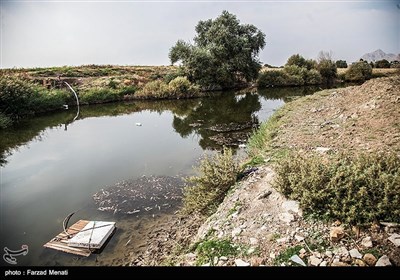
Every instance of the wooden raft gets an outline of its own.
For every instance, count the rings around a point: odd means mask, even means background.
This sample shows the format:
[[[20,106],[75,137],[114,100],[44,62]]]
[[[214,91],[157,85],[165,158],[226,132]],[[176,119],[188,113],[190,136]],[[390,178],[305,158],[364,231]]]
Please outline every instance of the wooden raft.
[[[68,246],[68,238],[64,231],[60,233],[54,238],[45,244],[44,243],[44,247],[49,248],[50,248],[68,253],[69,253],[86,257],[90,256],[92,252],[89,249],[85,248],[80,248],[72,247]],[[74,224],[67,229],[68,235],[73,236],[80,232],[89,222],[88,220],[80,220]]]

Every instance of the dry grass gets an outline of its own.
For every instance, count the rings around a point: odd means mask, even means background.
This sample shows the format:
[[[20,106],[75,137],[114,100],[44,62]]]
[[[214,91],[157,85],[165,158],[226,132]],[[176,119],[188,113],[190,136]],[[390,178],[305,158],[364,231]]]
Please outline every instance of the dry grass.
[[[387,76],[394,75],[399,72],[398,68],[373,68],[372,71],[372,75],[375,76]],[[337,71],[338,75],[344,75],[349,68],[338,68]]]

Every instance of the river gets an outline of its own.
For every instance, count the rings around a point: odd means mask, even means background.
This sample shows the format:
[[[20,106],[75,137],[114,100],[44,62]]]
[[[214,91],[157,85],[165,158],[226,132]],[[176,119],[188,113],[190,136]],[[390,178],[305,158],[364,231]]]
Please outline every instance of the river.
[[[124,180],[134,180],[143,176],[185,176],[194,174],[194,167],[205,153],[213,153],[226,145],[233,148],[238,157],[244,157],[246,140],[254,128],[264,121],[278,108],[293,97],[312,93],[317,89],[289,88],[218,93],[208,98],[185,100],[157,101],[138,101],[126,103],[118,103],[81,107],[79,116],[75,122],[76,108],[71,107],[67,110],[26,119],[13,128],[1,131],[0,150],[1,170],[0,177],[0,248],[21,249],[22,244],[28,245],[29,251],[27,255],[17,257],[17,265],[119,265],[123,263],[115,257],[125,250],[145,249],[140,242],[142,232],[156,221],[176,211],[176,206],[164,211],[147,213],[143,211],[135,215],[99,211],[92,194]],[[77,210],[69,225],[80,219],[113,221],[117,222],[117,230],[103,251],[88,258],[78,257],[42,247],[45,243],[62,231],[62,222],[66,215]],[[8,265],[2,258],[1,265]]]

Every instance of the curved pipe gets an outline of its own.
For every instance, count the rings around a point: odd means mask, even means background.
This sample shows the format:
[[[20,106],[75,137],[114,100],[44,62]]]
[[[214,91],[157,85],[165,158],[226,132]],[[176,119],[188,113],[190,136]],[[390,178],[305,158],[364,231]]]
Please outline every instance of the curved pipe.
[[[80,110],[79,105],[79,101],[78,96],[77,94],[71,86],[65,81],[64,82],[74,94],[76,99],[77,105],[78,110],[76,115],[74,119],[72,120],[75,121],[79,115]]]

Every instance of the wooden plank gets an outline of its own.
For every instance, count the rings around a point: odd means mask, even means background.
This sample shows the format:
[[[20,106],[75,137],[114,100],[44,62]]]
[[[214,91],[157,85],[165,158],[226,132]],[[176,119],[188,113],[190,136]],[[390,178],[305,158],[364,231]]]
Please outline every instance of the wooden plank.
[[[44,243],[44,247],[53,249],[73,254],[87,257],[90,256],[91,252],[89,249],[83,248],[77,248],[71,247],[67,245],[68,240],[68,236],[63,232],[59,234],[54,238],[45,244]],[[83,229],[89,222],[90,221],[84,220],[80,220],[74,224],[67,229],[67,233],[70,235],[74,236],[75,235]]]

